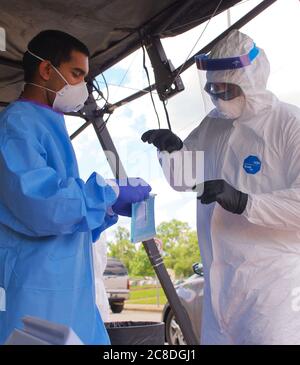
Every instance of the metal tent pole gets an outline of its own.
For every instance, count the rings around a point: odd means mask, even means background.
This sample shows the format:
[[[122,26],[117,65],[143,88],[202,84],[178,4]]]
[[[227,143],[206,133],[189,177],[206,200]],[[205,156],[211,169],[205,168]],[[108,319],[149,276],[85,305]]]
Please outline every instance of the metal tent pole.
[[[216,44],[229,33],[232,29],[239,29],[265,10],[277,0],[265,0],[258,5],[244,16],[235,23],[229,28],[227,29],[212,41],[204,47],[198,52],[190,58],[182,65],[173,71],[174,77],[178,76],[179,71],[180,74],[186,70],[194,64],[195,60],[194,60],[196,55],[209,52],[214,45]],[[113,110],[130,102],[156,89],[156,85],[153,84],[111,105],[109,109]]]
[[[162,287],[179,326],[180,327],[187,345],[200,345],[200,339],[197,339],[192,326],[191,320],[188,315],[179,298],[172,282],[164,264],[163,259],[160,254],[154,239],[149,239],[151,240],[144,241],[143,245],[147,253],[149,259],[153,267]],[[199,317],[201,314],[199,312]]]
[[[194,60],[196,55],[209,52],[212,47],[223,38],[233,29],[239,29],[250,21],[265,10],[275,2],[278,0],[265,0],[258,5],[235,23],[231,27],[227,29],[212,41],[204,47],[198,52],[190,58],[182,65],[173,71],[174,79],[180,71],[180,74],[193,65],[195,61]],[[153,84],[109,106],[107,111],[112,112],[119,107],[123,106],[132,101],[135,100],[156,89],[156,85]],[[91,122],[85,122],[71,137],[72,140],[75,137],[88,126]],[[78,112],[76,116],[80,116]],[[1,58],[0,63],[1,65]]]
[[[182,331],[184,337],[188,345],[197,345],[199,343],[193,331],[191,321],[186,312],[178,296],[168,273],[166,269],[161,256],[153,238],[142,243],[143,244],[154,270],[158,278],[168,300],[171,308]],[[87,105],[87,111],[85,115],[87,122],[91,122],[106,156],[109,164],[116,178],[126,178],[127,175],[121,162],[117,151],[101,115],[95,116],[91,114],[91,110],[96,110],[97,106],[96,102],[91,92],[89,98]]]

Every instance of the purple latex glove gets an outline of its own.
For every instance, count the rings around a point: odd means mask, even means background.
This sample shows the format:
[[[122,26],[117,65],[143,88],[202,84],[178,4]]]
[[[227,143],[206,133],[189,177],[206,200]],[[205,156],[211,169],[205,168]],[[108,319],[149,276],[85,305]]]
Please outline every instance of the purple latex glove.
[[[117,184],[119,188],[119,195],[116,202],[112,206],[113,212],[119,215],[131,217],[132,213],[132,206],[131,208],[132,203],[139,202],[145,200],[149,197],[149,193],[152,189],[150,185],[146,183],[143,179],[139,178],[130,178],[126,179],[122,179],[118,180],[118,179],[114,180]]]

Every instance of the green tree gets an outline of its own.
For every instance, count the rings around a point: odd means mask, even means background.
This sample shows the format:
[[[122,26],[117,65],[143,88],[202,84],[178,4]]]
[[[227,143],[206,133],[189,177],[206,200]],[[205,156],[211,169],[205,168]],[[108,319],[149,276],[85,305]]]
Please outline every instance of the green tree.
[[[198,245],[196,232],[192,230],[186,222],[182,222],[175,219],[169,222],[162,222],[157,228],[157,237],[161,239],[163,243],[164,259],[166,267],[174,270],[177,277],[186,277],[192,274],[192,267],[193,263],[201,261]],[[131,276],[154,276],[154,271],[144,248],[143,245],[138,246],[130,242],[130,235],[127,229],[123,227],[118,227],[115,233],[114,241],[109,243],[109,256],[119,258],[126,266]]]
[[[154,270],[151,264],[147,254],[143,246],[144,245],[141,245],[138,250],[137,250],[133,259],[130,264],[130,272],[132,276],[154,276],[155,274]]]
[[[109,256],[111,257],[115,257],[121,260],[129,271],[130,273],[130,264],[136,254],[136,248],[134,244],[130,242],[130,236],[129,232],[125,227],[121,227],[119,226],[114,233],[114,241],[108,243],[109,251]]]
[[[170,250],[169,254],[170,256],[179,258],[174,264],[173,268],[175,272],[176,276],[186,277],[191,275],[193,273],[192,266],[195,262],[199,262],[201,260],[199,251],[197,235],[195,231],[190,231],[192,232],[188,232],[188,239],[184,242],[178,246]]]
[[[192,268],[193,263],[198,262],[201,260],[198,244],[197,234],[189,227],[188,223],[179,221],[175,219],[169,222],[164,222],[159,225],[157,229],[158,237],[163,241],[163,249],[165,253],[164,260],[166,267],[174,270],[177,277],[187,277],[193,273]]]
[[[157,228],[157,235],[164,243],[164,250],[167,251],[168,249],[180,244],[182,242],[186,239],[187,235],[190,231],[190,227],[189,227],[188,223],[174,219],[168,222],[162,222]]]

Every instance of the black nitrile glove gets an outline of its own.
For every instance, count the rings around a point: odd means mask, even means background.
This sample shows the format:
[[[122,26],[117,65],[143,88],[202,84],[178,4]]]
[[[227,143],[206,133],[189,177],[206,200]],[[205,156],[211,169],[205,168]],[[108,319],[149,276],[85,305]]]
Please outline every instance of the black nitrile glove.
[[[178,151],[179,150],[183,147],[183,143],[180,138],[168,129],[157,129],[155,130],[149,130],[143,134],[141,138],[143,142],[149,142],[147,143],[152,144],[155,146],[161,151],[166,151],[170,153],[174,151]]]
[[[201,196],[197,197],[203,204],[209,204],[216,201],[226,210],[232,213],[238,214],[242,214],[246,207],[248,199],[248,194],[242,192],[237,190],[224,180],[220,179],[218,180],[210,180],[204,182],[204,187],[203,192]],[[192,189],[197,191],[197,186]]]

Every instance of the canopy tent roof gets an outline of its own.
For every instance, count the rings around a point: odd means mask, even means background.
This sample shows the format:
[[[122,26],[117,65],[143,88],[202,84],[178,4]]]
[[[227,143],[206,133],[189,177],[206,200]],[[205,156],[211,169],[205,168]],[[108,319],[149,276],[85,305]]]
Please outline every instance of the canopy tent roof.
[[[148,35],[157,35],[162,38],[171,36],[175,36],[192,28],[207,20],[218,8],[217,14],[229,8],[241,0],[137,0],[74,0],[70,1],[54,0],[30,0],[26,1],[14,0],[0,0],[1,12],[0,25],[6,32],[6,51],[0,52],[0,102],[9,102],[18,97],[23,87],[23,75],[21,61],[29,41],[39,32],[46,29],[55,29],[67,32],[78,38],[86,44],[91,51],[90,70],[90,76],[95,77],[140,47],[141,41],[141,34]]]

